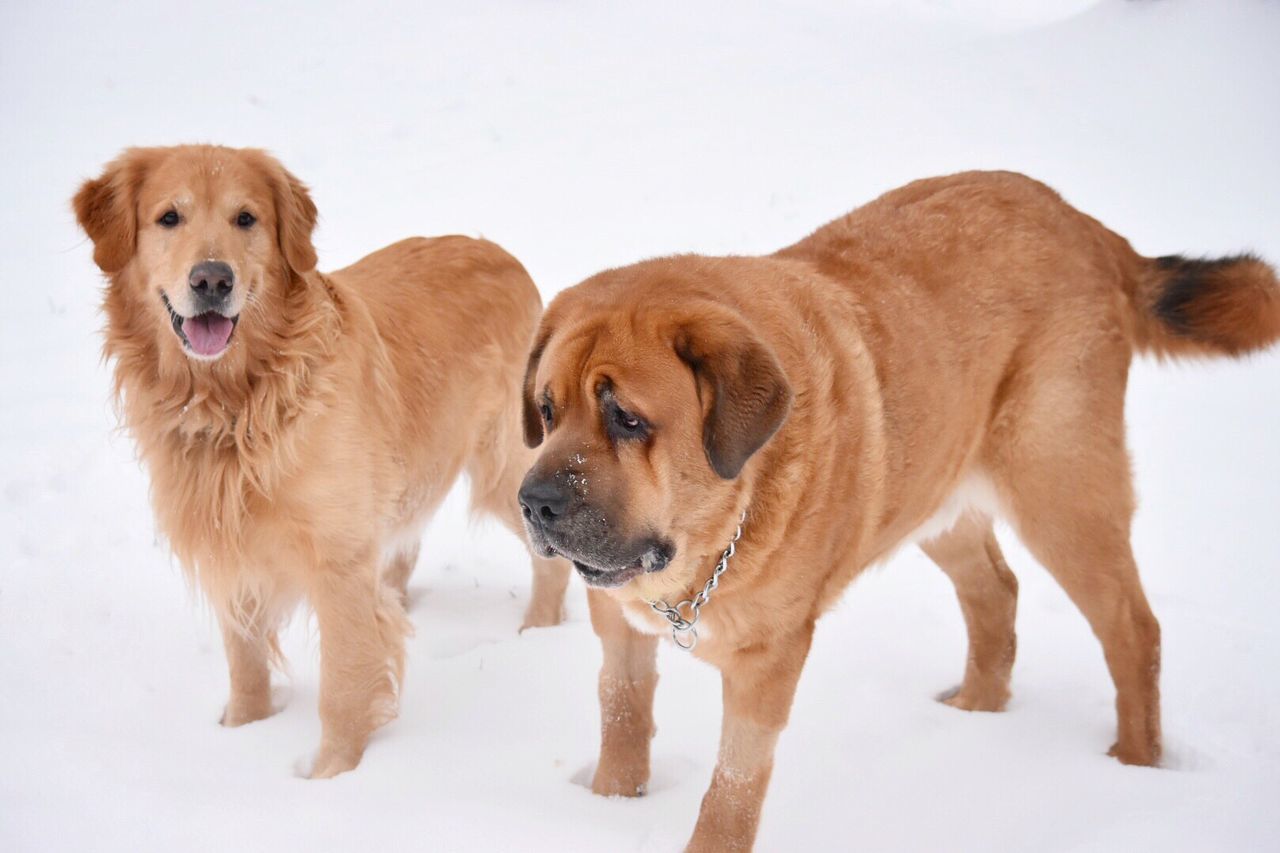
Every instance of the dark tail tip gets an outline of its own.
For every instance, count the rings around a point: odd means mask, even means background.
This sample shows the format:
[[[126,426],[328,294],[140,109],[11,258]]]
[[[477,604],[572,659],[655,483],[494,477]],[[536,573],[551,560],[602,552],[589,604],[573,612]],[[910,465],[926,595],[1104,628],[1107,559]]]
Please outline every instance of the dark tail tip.
[[[1200,353],[1238,355],[1268,346],[1280,336],[1280,286],[1271,267],[1255,255],[1248,253],[1212,259],[1196,259],[1173,254],[1153,260],[1149,310],[1168,334],[1151,341],[1155,349],[1173,355]]]

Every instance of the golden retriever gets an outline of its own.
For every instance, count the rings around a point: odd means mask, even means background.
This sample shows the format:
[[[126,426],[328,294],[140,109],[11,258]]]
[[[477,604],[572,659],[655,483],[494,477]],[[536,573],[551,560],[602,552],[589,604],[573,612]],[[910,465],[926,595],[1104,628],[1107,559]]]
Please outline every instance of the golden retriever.
[[[150,475],[156,520],[180,561],[211,603],[220,621],[230,670],[230,697],[221,722],[234,727],[272,714],[269,665],[279,655],[275,634],[283,618],[303,599],[315,609],[320,632],[322,741],[310,773],[326,778],[357,766],[372,730],[396,714],[408,622],[402,609],[423,526],[461,472],[469,475],[473,508],[489,512],[522,536],[515,491],[533,454],[521,444],[520,383],[526,354],[541,308],[538,292],[520,263],[493,243],[461,237],[404,239],[334,273],[319,273],[311,236],[318,214],[304,184],[263,151],[203,146],[129,149],[75,194],[74,213],[94,244],[94,260],[107,277],[105,354],[112,360],[120,409]],[[525,626],[558,623],[569,567],[563,561],[534,557],[534,590]]]
[[[592,621],[605,649],[599,684],[603,740],[592,789],[601,794],[636,795],[648,781],[657,636],[668,632],[722,672],[724,709],[719,758],[688,849],[698,851],[744,850],[753,843],[779,733],[785,726],[816,621],[858,574],[905,543],[917,542],[954,582],[970,637],[964,681],[942,700],[959,709],[999,711],[1009,696],[1017,586],[992,533],[992,514],[1005,516],[1086,617],[1102,645],[1117,692],[1118,737],[1110,753],[1126,764],[1155,765],[1161,752],[1158,692],[1159,628],[1144,595],[1128,540],[1134,503],[1123,415],[1127,371],[1135,351],[1167,356],[1235,355],[1268,346],[1280,335],[1280,290],[1273,269],[1250,255],[1211,260],[1141,257],[1123,240],[1037,182],[1018,174],[973,172],[912,183],[879,198],[767,258],[676,256],[606,271],[558,295],[543,317],[528,366],[524,395],[525,439],[545,449],[521,486],[521,505],[534,546],[545,556],[567,556],[590,586]]]

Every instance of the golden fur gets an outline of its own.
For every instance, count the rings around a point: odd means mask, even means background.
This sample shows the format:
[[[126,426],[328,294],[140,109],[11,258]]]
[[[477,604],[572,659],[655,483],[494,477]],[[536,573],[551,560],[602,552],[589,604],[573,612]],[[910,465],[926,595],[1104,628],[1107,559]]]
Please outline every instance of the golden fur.
[[[753,842],[779,732],[784,728],[815,623],[858,573],[907,542],[917,541],[954,582],[970,635],[964,682],[943,701],[965,710],[1001,711],[1009,695],[1017,585],[992,534],[992,514],[1002,513],[1084,613],[1103,647],[1117,691],[1117,738],[1111,753],[1125,763],[1152,765],[1160,760],[1159,629],[1141,587],[1128,539],[1133,500],[1123,418],[1127,371],[1135,350],[1168,355],[1237,354],[1269,345],[1280,335],[1280,291],[1273,270],[1252,256],[1207,260],[1141,258],[1123,240],[1034,180],[1012,173],[964,173],[898,188],[767,258],[675,256],[604,272],[558,295],[544,315],[529,362],[524,401],[526,440],[545,449],[522,486],[521,499],[535,549],[572,558],[589,583],[593,623],[605,647],[599,687],[603,740],[593,790],[635,796],[648,781],[657,638],[670,630],[646,602],[687,600],[703,587],[743,512],[747,521],[734,558],[699,620],[696,653],[723,673],[724,718],[719,759],[688,849],[702,851],[747,850]]]
[[[222,625],[231,673],[231,696],[222,722],[234,726],[272,714],[268,670],[279,622],[304,598],[315,608],[321,635],[323,740],[311,774],[328,777],[357,765],[372,729],[395,714],[407,623],[402,607],[421,529],[461,472],[469,475],[473,504],[521,533],[514,492],[532,454],[521,445],[518,396],[525,354],[541,308],[536,288],[517,261],[492,243],[460,237],[406,239],[331,274],[318,273],[311,238],[317,211],[302,183],[264,152],[209,146],[130,149],[81,188],[73,203],[79,220],[95,244],[94,259],[107,275],[105,354],[113,361],[120,411],[150,474],[157,521],[180,561],[212,604]],[[196,309],[187,271],[200,261],[217,259],[235,271],[228,306],[239,317],[226,350],[215,361],[195,358],[174,328]],[[535,590],[525,625],[558,623],[568,567],[560,561],[535,558]],[[170,210],[181,223],[167,228],[159,221]],[[245,228],[236,221],[245,211],[257,220]]]

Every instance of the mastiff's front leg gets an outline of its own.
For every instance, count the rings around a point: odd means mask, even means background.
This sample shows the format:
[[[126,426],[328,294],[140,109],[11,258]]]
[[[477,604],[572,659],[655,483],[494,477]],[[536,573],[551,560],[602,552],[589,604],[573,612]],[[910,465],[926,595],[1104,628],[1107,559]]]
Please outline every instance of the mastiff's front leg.
[[[764,644],[742,648],[717,661],[722,669],[724,714],[718,759],[710,787],[703,799],[698,821],[688,848],[689,853],[707,853],[727,851],[747,851],[752,848],[772,768],[775,744],[787,722],[795,691],[811,642],[814,624],[810,621],[795,632]]]
[[[637,632],[625,619],[620,604],[606,593],[591,588],[588,593],[592,624],[602,643],[603,661],[599,677],[599,694],[601,713],[601,751],[592,786],[593,793],[611,796],[637,796],[644,793],[650,774],[650,743],[654,733],[653,706],[657,680],[656,663],[657,638]]]

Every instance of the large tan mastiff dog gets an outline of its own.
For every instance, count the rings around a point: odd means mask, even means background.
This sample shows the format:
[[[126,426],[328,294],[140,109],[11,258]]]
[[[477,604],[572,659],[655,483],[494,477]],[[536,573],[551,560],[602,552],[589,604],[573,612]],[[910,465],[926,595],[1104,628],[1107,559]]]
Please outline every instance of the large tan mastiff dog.
[[[1110,753],[1126,764],[1155,765],[1160,760],[1159,630],[1140,583],[1129,540],[1134,503],[1123,416],[1127,371],[1135,351],[1165,356],[1236,355],[1266,346],[1280,334],[1280,287],[1271,268],[1250,255],[1214,260],[1139,257],[1126,241],[1068,205],[1052,190],[1019,174],[974,172],[917,182],[891,192],[769,257],[670,257],[605,272],[561,294],[544,315],[529,362],[524,392],[526,440],[544,449],[520,490],[525,523],[540,554],[568,557],[589,585],[593,624],[603,643],[601,753],[592,788],[600,794],[636,795],[648,782],[657,636],[669,633],[722,671],[724,712],[719,759],[688,849],[702,851],[744,850],[753,844],[778,734],[785,725],[816,621],[857,574],[907,542],[917,542],[953,581],[967,622],[970,649],[963,683],[943,701],[959,709],[999,711],[1009,698],[1017,586],[992,533],[992,515],[1004,515],[1085,615],[1101,643],[1117,690],[1117,739]],[[746,516],[732,557],[720,559]]]

